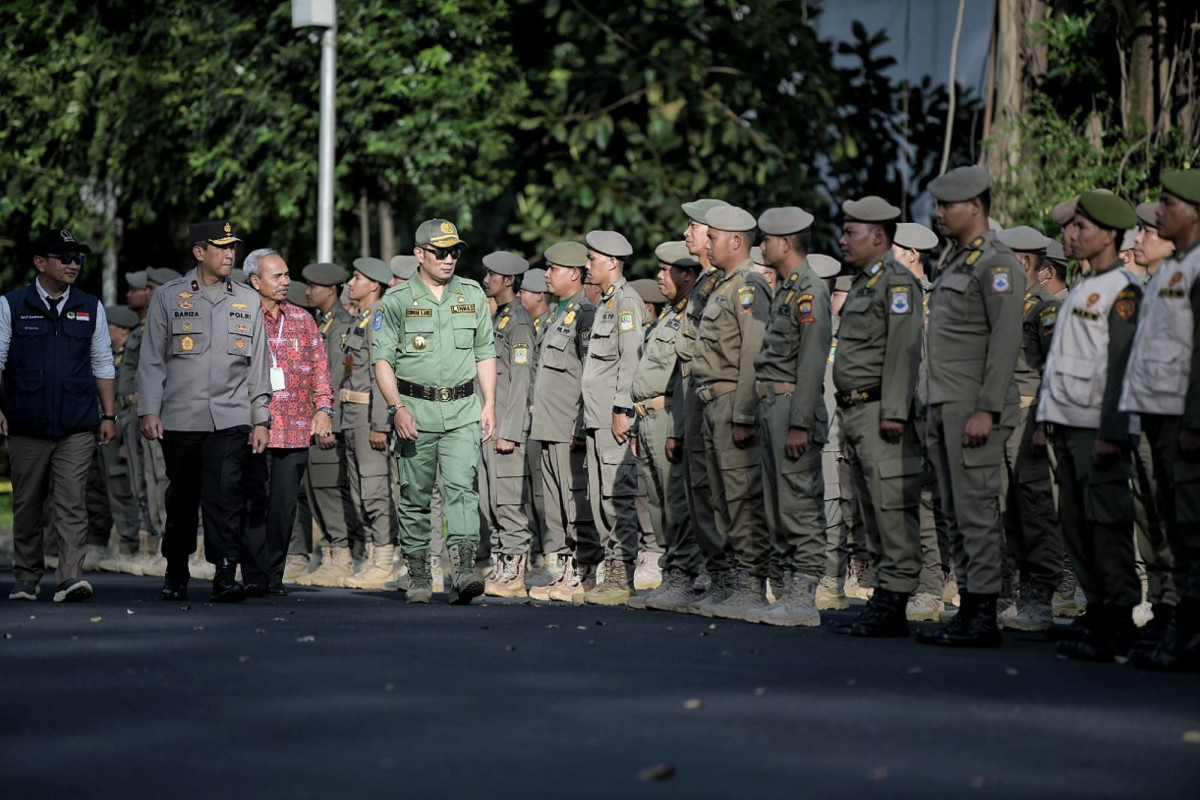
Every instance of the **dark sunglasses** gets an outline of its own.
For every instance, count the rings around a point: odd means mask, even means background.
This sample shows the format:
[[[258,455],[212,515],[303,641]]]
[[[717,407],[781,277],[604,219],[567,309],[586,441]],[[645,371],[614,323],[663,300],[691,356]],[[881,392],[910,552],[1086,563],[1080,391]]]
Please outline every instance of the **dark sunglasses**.
[[[75,263],[82,266],[85,260],[85,256],[82,254],[67,255],[63,254],[52,254],[54,253],[44,256],[50,258],[54,258],[65,264]]]
[[[441,260],[450,257],[456,260],[460,258],[464,249],[461,245],[455,245],[447,248],[432,246],[422,246],[421,249],[434,255],[436,259]]]

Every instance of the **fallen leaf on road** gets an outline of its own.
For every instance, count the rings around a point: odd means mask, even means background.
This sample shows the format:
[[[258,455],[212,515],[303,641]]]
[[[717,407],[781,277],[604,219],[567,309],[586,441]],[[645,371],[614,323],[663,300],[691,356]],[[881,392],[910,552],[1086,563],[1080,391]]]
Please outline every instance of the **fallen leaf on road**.
[[[300,637],[297,640],[298,643],[310,643],[315,642],[315,637],[311,635]]]
[[[683,703],[683,708],[689,710],[693,710],[698,709],[702,707],[702,700],[694,698],[687,700]]]
[[[676,769],[674,765],[666,763],[661,763],[646,767],[638,771],[637,776],[640,781],[650,781],[667,780],[674,776]]]
[[[95,616],[90,618],[91,623],[97,623],[101,621],[102,620],[102,616]]]
[[[1181,740],[1186,743],[1195,744],[1200,744],[1200,730],[1189,730],[1182,735]]]

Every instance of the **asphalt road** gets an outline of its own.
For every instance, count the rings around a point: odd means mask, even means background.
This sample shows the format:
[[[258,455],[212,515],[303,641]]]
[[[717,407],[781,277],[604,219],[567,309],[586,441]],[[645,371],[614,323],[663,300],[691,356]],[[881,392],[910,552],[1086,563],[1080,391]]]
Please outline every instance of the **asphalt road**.
[[[157,602],[158,579],[92,574],[97,599],[83,605],[53,605],[44,589],[39,603],[0,602],[0,712],[0,784],[4,797],[170,798],[489,797],[1084,797],[1195,798],[1200,776],[1200,676],[1147,674],[1128,667],[1061,662],[1037,637],[1008,635],[1000,651],[949,651],[904,641],[866,641],[832,635],[825,629],[783,629],[654,612],[503,601],[450,608],[441,594],[430,607],[406,607],[399,594],[297,589],[286,599],[251,600],[240,606],[207,606],[207,582],[194,580],[190,604]]]

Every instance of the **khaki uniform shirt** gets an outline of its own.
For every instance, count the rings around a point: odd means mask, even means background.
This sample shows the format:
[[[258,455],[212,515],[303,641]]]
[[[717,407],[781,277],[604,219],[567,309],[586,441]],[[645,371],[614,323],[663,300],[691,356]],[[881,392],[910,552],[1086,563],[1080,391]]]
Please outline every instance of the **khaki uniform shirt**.
[[[703,311],[717,284],[723,276],[722,272],[714,267],[709,267],[699,275],[689,298],[676,340],[676,350],[680,365],[679,375],[675,392],[676,396],[683,397],[683,381],[690,380],[689,373],[695,347],[696,334]],[[679,414],[674,417],[672,438],[684,438],[684,423],[683,414]]]
[[[755,270],[748,258],[727,275],[722,276],[704,308],[697,331],[696,348],[693,356],[691,379],[697,387],[716,381],[736,381],[732,424],[753,426],[756,422],[758,399],[755,383],[755,358],[761,350],[771,302],[770,288],[764,277]]]
[[[131,331],[124,348],[123,357],[121,363],[117,365],[116,374],[115,391],[118,403],[120,406],[136,405],[137,379],[137,371],[140,358],[139,352],[144,335],[146,324],[144,319]]]
[[[966,246],[950,251],[934,280],[931,294],[928,339],[928,402],[933,405],[948,402],[973,402],[975,410],[1000,414],[1007,404],[1016,404],[1017,392],[1013,375],[1021,345],[1021,322],[1025,288],[1024,271],[1015,254],[990,231],[977,237]]]
[[[640,361],[634,376],[631,397],[634,402],[641,402],[665,395],[672,395],[675,389],[678,360],[675,341],[683,321],[688,298],[682,298],[674,304],[665,307],[649,335]]]
[[[790,397],[789,427],[807,430],[814,443],[824,443],[828,435],[828,417],[822,390],[832,339],[831,306],[827,287],[805,260],[778,288],[771,304],[770,317],[764,336],[762,350],[754,360],[758,381],[794,383],[795,389]]]
[[[905,420],[910,418],[921,357],[921,340],[924,328],[922,291],[916,276],[893,260],[890,250],[855,276],[842,310],[833,375],[838,393],[882,387],[880,419]]]
[[[1061,301],[1038,285],[1026,292],[1023,310],[1021,350],[1017,360],[1016,377],[1019,392],[1022,398],[1036,398],[1040,389],[1042,374],[1049,351]]]
[[[582,290],[562,304],[549,318],[539,347],[530,397],[531,413],[531,428],[530,439],[547,442],[568,443],[573,436],[581,438],[585,435],[581,381],[595,314],[595,309]]]
[[[496,356],[486,295],[478,282],[455,275],[446,283],[440,300],[418,275],[386,291],[379,312],[379,324],[372,350],[372,361],[387,361],[392,365],[398,380],[421,386],[451,388],[474,382],[477,376],[477,363]],[[477,393],[467,397],[448,401],[428,400],[401,395],[413,415],[419,430],[445,432],[480,420],[481,403]]]
[[[269,422],[270,368],[260,297],[256,291],[226,279],[215,301],[201,288],[194,269],[186,275],[161,286],[152,298],[139,360],[137,376],[138,416],[158,415],[166,431],[212,431]]]
[[[315,321],[322,336],[328,357],[328,364],[333,395],[333,406],[335,410],[332,426],[334,432],[340,431],[339,395],[345,372],[343,346],[352,318],[350,314],[339,302],[335,302],[329,312],[315,311]]]
[[[387,410],[387,402],[380,391],[374,376],[372,357],[373,341],[385,323],[380,301],[360,308],[342,333],[342,362],[340,380],[335,386],[335,395],[339,401],[335,417],[335,428],[340,431],[369,427],[372,431],[386,433],[391,431],[392,422]]]
[[[637,293],[622,276],[603,293],[597,306],[582,376],[585,427],[589,429],[611,428],[614,407],[632,408],[631,392],[633,380],[644,344],[643,331],[645,305]]]
[[[497,378],[496,403],[497,437],[518,443],[523,442],[528,423],[529,411],[529,394],[532,375],[532,362],[535,339],[534,325],[528,313],[517,299],[498,308],[493,321],[494,343],[497,360]]]

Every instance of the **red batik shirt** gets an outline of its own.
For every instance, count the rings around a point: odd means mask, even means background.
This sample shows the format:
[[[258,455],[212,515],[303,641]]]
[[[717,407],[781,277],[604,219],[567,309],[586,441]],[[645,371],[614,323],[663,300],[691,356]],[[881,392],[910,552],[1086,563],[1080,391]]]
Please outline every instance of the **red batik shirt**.
[[[279,306],[278,313],[273,315],[264,308],[264,328],[267,335],[271,367],[282,368],[286,383],[285,389],[273,391],[270,407],[272,421],[269,448],[306,448],[310,445],[312,417],[319,408],[333,408],[331,381],[324,341],[313,318],[306,310],[284,301]]]

